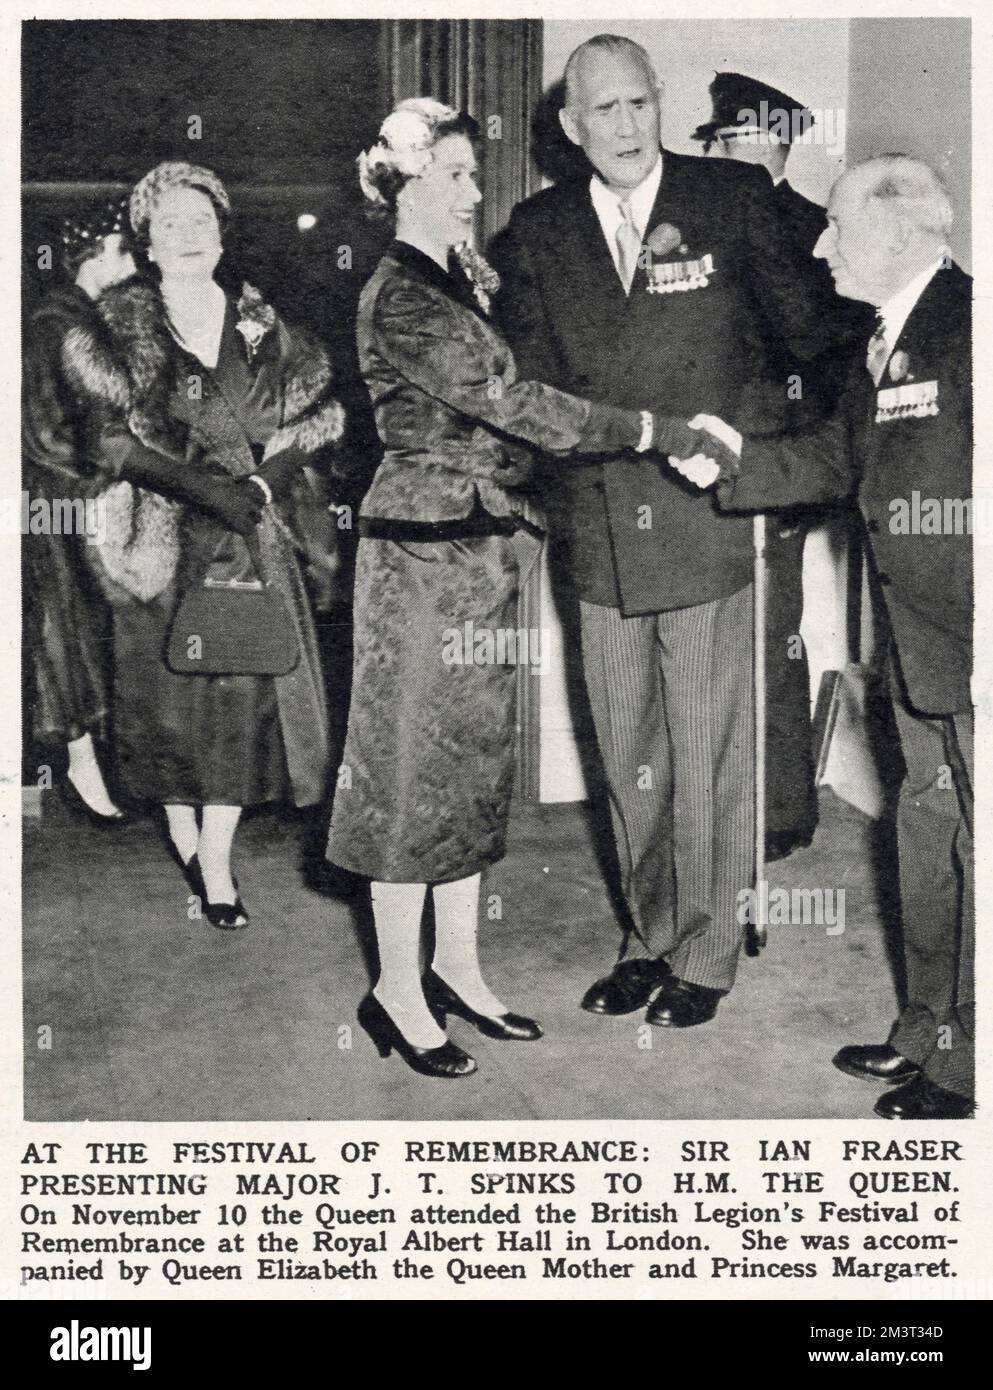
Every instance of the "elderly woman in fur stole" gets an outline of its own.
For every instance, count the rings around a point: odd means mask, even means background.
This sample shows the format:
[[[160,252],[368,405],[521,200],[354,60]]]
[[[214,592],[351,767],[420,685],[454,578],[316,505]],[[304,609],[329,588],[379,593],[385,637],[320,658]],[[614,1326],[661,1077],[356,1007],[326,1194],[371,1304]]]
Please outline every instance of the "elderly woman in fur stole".
[[[122,786],[134,797],[163,804],[173,851],[213,926],[244,927],[248,920],[230,865],[233,838],[243,806],[280,801],[312,806],[326,794],[329,759],[325,694],[309,603],[295,551],[300,547],[293,526],[309,456],[342,435],[343,411],[328,395],[331,374],[326,354],[309,336],[289,328],[248,284],[238,299],[228,297],[214,278],[230,204],[226,191],[211,170],[173,161],[157,166],[133,189],[129,220],[151,273],[106,291],[97,301],[102,330],[76,332],[67,343],[67,369],[97,420],[92,447],[105,478],[106,536],[95,550],[102,579],[114,605],[115,737]],[[170,628],[181,600],[195,585],[231,579],[268,584],[299,658],[287,674],[258,674],[192,673],[169,668]]]

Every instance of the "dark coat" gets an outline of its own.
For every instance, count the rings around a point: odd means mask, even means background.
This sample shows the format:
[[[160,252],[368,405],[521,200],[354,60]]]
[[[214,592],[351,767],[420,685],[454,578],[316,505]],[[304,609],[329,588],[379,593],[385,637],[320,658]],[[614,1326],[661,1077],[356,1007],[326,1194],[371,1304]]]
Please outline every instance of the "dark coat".
[[[99,589],[86,562],[87,545],[79,534],[59,534],[48,528],[24,535],[24,630],[31,659],[33,681],[29,693],[34,735],[41,742],[67,742],[104,725],[108,709],[107,616]],[[94,484],[94,469],[88,465],[86,449],[88,434],[85,406],[67,378],[63,363],[63,346],[72,331],[99,328],[99,317],[93,302],[75,285],[66,284],[51,290],[34,311],[26,327],[22,361],[22,412],[23,485],[32,503],[41,498],[77,504],[86,499]]]
[[[783,178],[774,187],[774,197],[784,220],[799,248],[811,256],[815,246],[827,224],[826,212],[822,206],[801,194],[790,185],[787,179]]]
[[[256,531],[264,579],[273,585],[297,640],[301,658],[290,674],[274,677],[184,675],[168,670],[162,652],[181,592],[204,578],[250,577],[255,571],[244,540],[202,511],[115,479],[135,440],[195,467],[246,477],[258,470],[258,458],[294,448],[303,460],[341,437],[344,412],[330,394],[331,368],[325,350],[306,333],[289,327],[247,284],[238,303],[228,302],[217,366],[209,371],[172,339],[159,287],[137,278],[107,290],[97,302],[100,324],[81,326],[67,337],[63,355],[68,379],[89,405],[92,457],[105,482],[106,534],[93,550],[106,590],[115,604],[115,736],[123,783],[134,796],[156,801],[250,805],[291,794],[297,805],[311,805],[325,794],[329,769],[325,686],[307,594],[297,559],[313,538],[299,534],[294,515],[305,508],[309,488],[299,478],[285,498],[266,508]]]
[[[633,412],[593,404],[534,381],[523,380],[506,341],[476,305],[462,273],[450,274],[417,249],[398,241],[393,243],[361,294],[357,331],[360,367],[371,398],[385,454],[362,505],[363,516],[428,522],[464,518],[481,501],[486,510],[499,517],[522,507],[511,492],[530,472],[529,458],[513,442],[523,440],[554,453],[601,452],[636,444],[640,433],[640,418]]]
[[[759,327],[764,356],[761,377],[743,397],[737,426],[744,432],[778,434],[801,419],[813,421],[831,412],[845,386],[853,357],[862,360],[866,337],[872,330],[875,316],[869,305],[840,297],[834,289],[833,278],[825,260],[813,258],[814,249],[828,223],[824,208],[794,190],[784,178],[774,186],[773,198],[786,235],[824,314],[825,346],[813,361],[805,361],[791,350],[783,335],[781,324],[760,306]]]
[[[51,290],[33,312],[25,335],[22,380],[22,444],[24,457],[38,481],[33,487],[48,487],[52,496],[70,495],[74,487],[87,486],[92,480],[93,469],[87,465],[86,449],[87,437],[85,413],[80,395],[68,379],[63,364],[64,344],[73,331],[99,331],[99,314],[94,304],[80,288],[66,284]]]
[[[869,554],[885,602],[900,671],[911,704],[919,713],[936,715],[965,711],[970,707],[973,603],[971,535],[946,527],[944,534],[903,534],[901,521],[912,514],[914,497],[949,502],[953,528],[958,505],[972,498],[971,278],[954,265],[936,273],[907,320],[878,390],[861,361],[852,365],[848,387],[830,421],[779,440],[749,440],[744,447],[740,475],[719,487],[722,506],[737,509],[781,508],[856,494],[866,527]],[[881,393],[907,383],[936,383],[938,414],[876,419]]]
[[[793,352],[806,361],[826,345],[826,316],[809,274],[809,259],[801,260],[785,232],[766,172],[746,164],[665,152],[663,177],[648,229],[666,221],[678,229],[687,252],[672,251],[665,259],[713,257],[715,271],[705,289],[664,295],[648,293],[645,269],[638,270],[629,296],[625,296],[589,194],[588,182],[568,182],[540,192],[517,207],[496,252],[503,283],[497,310],[524,374],[597,399],[688,418],[700,411],[740,414],[743,393],[764,371],[763,321],[774,321]],[[613,459],[572,475],[554,474],[550,496],[560,495],[560,515],[578,594],[590,602],[619,605],[627,615],[694,605],[734,593],[751,580],[751,522],[720,516],[709,496],[692,495],[654,462],[632,464]]]

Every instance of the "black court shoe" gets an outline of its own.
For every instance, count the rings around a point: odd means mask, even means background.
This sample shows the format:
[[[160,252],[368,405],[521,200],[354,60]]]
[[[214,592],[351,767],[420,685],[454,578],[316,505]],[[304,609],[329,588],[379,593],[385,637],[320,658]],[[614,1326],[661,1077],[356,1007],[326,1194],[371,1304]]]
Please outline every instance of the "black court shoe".
[[[445,1015],[452,1014],[465,1019],[484,1035],[498,1040],[515,1041],[535,1041],[543,1036],[541,1027],[534,1019],[508,1012],[497,1016],[482,1015],[470,1008],[433,970],[429,970],[423,981],[425,997],[429,1007],[444,1027]]]
[[[196,852],[188,860],[184,861],[175,845],[170,840],[169,847],[173,857],[181,871],[191,894],[199,898],[202,904],[207,900],[198,859]]]
[[[207,899],[205,889],[203,901],[205,915],[213,927],[223,930],[236,930],[246,928],[250,919],[239,894],[237,880],[233,879],[236,895],[235,903],[221,902],[211,902]]]
[[[235,902],[211,902],[208,897],[197,855],[195,853],[186,864],[182,866],[191,892],[200,897],[204,913],[211,925],[220,930],[238,930],[246,928],[250,919],[238,891],[238,881],[232,878],[236,895]]]
[[[474,1059],[449,1040],[439,1047],[431,1049],[418,1048],[409,1043],[388,1013],[371,992],[361,1002],[358,1008],[358,1021],[373,1041],[381,1058],[388,1057],[394,1049],[412,1069],[424,1075],[448,1079],[470,1075],[478,1069]]]

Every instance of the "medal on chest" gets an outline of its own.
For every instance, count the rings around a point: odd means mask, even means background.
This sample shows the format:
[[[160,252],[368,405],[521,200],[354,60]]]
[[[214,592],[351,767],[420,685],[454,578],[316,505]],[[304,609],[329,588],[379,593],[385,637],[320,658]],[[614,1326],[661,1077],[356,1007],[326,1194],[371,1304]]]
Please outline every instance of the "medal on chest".
[[[876,394],[875,424],[880,424],[911,418],[922,418],[939,415],[938,390],[938,381],[928,381],[907,383],[899,386],[878,390]]]
[[[656,263],[649,266],[647,274],[648,281],[647,292],[653,294],[666,294],[686,292],[704,288],[709,284],[710,278],[715,272],[713,255],[709,253],[700,258],[691,260]]]
[[[684,293],[706,287],[715,271],[713,254],[709,253],[693,259],[657,260],[653,258],[668,256],[674,252],[681,257],[688,257],[689,246],[684,242],[680,229],[669,223],[662,223],[647,235],[643,251],[646,256],[645,268],[648,294],[661,294]]]

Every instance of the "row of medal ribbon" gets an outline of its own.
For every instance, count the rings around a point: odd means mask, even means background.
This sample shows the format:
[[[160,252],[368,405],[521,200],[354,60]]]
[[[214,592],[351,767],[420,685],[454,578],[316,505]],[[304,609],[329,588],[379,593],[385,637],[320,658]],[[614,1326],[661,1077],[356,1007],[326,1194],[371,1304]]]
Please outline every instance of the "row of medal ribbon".
[[[699,259],[675,262],[662,262],[653,264],[648,267],[648,293],[665,294],[693,290],[706,287],[709,283],[709,277],[715,273],[712,252]]]
[[[921,418],[938,415],[938,381],[928,381],[907,384],[877,391],[875,423],[882,423],[905,418]]]

